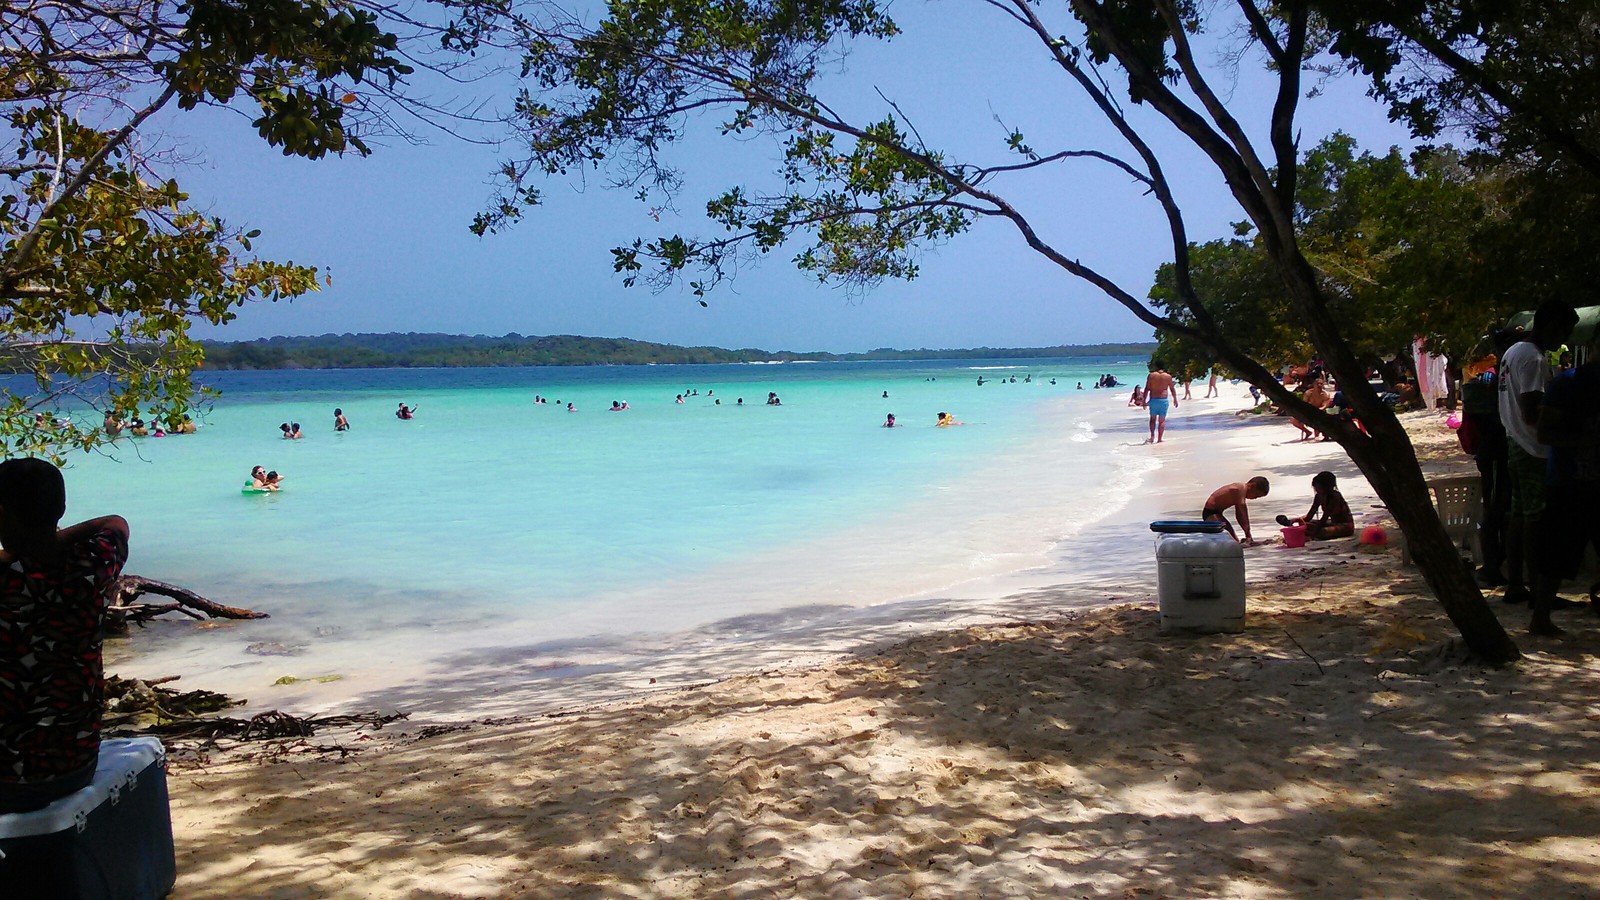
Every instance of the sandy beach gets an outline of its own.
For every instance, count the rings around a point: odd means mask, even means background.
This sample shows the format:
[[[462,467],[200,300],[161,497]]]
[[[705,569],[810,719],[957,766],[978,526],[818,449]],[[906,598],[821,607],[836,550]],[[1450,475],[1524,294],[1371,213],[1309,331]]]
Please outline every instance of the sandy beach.
[[[1129,506],[1057,549],[1054,563],[926,596],[773,629],[759,646],[728,642],[659,655],[655,668],[571,673],[507,658],[435,687],[429,705],[463,712],[291,742],[177,750],[169,774],[182,897],[443,897],[1593,896],[1600,874],[1593,847],[1600,832],[1600,618],[1583,609],[1558,614],[1566,639],[1527,638],[1526,610],[1492,601],[1528,658],[1499,671],[1464,663],[1450,625],[1398,552],[1358,553],[1352,541],[1248,550],[1249,614],[1245,633],[1203,636],[1159,635],[1152,560],[1130,572],[1126,554],[1103,554],[1106,540],[1149,547],[1151,518],[1193,517],[1210,488],[1261,473],[1274,481],[1273,495],[1253,506],[1259,536],[1276,535],[1272,514],[1304,512],[1316,471],[1335,470],[1360,524],[1382,522],[1383,512],[1335,444],[1299,445],[1285,420],[1233,420],[1234,399],[1182,405],[1166,445],[1136,449],[1161,458]],[[1414,413],[1409,422],[1430,472],[1470,471],[1439,416]],[[1142,439],[1144,424],[1133,409],[1112,437],[1127,444]]]

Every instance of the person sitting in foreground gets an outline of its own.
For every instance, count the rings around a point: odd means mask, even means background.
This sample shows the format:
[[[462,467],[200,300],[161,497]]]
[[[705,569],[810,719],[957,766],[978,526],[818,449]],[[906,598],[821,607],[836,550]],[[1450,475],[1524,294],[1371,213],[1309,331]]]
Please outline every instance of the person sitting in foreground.
[[[60,530],[56,528],[65,510],[65,487],[60,471],[44,460],[28,458],[0,462],[0,648],[0,757],[0,814],[36,810],[91,783],[98,759],[104,687],[100,637],[107,597],[127,558],[129,529],[126,520],[114,515],[92,519]]]
[[[1232,507],[1244,536],[1241,542],[1246,546],[1252,546],[1256,543],[1251,533],[1246,501],[1267,496],[1269,492],[1269,481],[1264,477],[1256,476],[1243,483],[1232,483],[1219,488],[1212,492],[1204,503],[1201,516],[1202,520],[1221,522],[1230,535],[1239,540],[1238,535],[1224,515],[1225,510]]]
[[[1293,518],[1281,515],[1277,516],[1278,523],[1286,527],[1298,525],[1305,525],[1307,538],[1314,540],[1326,540],[1349,537],[1354,534],[1353,515],[1347,503],[1337,488],[1336,474],[1324,470],[1313,477],[1314,500],[1305,516]]]

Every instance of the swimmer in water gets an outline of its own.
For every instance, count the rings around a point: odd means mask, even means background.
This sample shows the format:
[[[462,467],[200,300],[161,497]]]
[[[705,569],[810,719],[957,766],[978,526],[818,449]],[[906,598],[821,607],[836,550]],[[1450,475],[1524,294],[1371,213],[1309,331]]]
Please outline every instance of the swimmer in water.
[[[569,412],[575,412],[576,410],[574,402],[568,402],[565,409]]]
[[[414,409],[401,402],[399,404],[395,414],[398,419],[405,420],[413,419],[414,413]]]
[[[349,431],[350,425],[340,408],[335,408],[335,414],[334,427],[336,432]]]
[[[298,423],[291,423],[291,430],[288,436],[292,439],[303,439],[303,434]]]
[[[885,422],[883,423],[883,427],[890,428],[897,427],[897,422],[893,413],[889,413]]]

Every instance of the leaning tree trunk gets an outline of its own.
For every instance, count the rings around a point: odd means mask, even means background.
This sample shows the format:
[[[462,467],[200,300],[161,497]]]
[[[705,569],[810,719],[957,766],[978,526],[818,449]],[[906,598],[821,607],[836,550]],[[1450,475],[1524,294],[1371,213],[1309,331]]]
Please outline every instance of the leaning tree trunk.
[[[1344,445],[1394,517],[1406,539],[1408,548],[1420,571],[1471,650],[1485,661],[1497,664],[1509,662],[1521,657],[1518,649],[1488,605],[1471,572],[1439,518],[1406,433],[1392,413],[1364,420],[1372,439]]]
[[[1317,409],[1314,421],[1344,447],[1395,519],[1423,576],[1471,651],[1487,663],[1499,665],[1519,659],[1520,651],[1495,616],[1438,517],[1410,439],[1393,411],[1381,401],[1366,379],[1366,373],[1327,310],[1314,271],[1291,241],[1269,239],[1266,243],[1277,260],[1297,312],[1303,314],[1313,342],[1367,431],[1368,435]],[[1289,393],[1274,382],[1275,393]],[[1295,407],[1309,406],[1292,397]]]

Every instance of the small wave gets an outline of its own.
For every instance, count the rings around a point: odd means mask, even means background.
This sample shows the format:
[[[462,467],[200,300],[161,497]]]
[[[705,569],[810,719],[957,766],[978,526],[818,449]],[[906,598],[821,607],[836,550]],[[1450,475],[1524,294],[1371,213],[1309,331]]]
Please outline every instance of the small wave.
[[[1092,442],[1098,438],[1093,426],[1089,421],[1080,421],[1076,423],[1077,432],[1070,437],[1072,441],[1080,443]]]
[[[967,367],[968,370],[973,371],[1004,370],[1019,370],[1028,369],[1032,367],[1017,365],[1009,366],[971,366]]]

